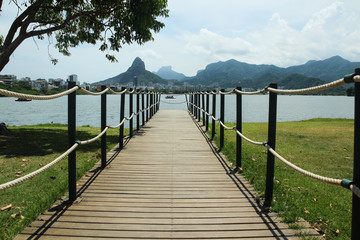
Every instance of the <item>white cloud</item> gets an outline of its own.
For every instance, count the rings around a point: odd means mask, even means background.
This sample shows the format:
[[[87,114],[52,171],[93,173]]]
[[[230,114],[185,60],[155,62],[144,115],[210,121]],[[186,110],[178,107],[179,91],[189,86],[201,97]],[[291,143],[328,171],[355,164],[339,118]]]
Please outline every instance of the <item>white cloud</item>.
[[[190,76],[196,74],[197,70],[205,68],[207,64],[218,61],[225,61],[232,58],[241,61],[259,64],[273,64],[281,66],[300,64],[312,59],[322,59],[338,55],[353,61],[360,61],[360,14],[360,4],[356,1],[323,0],[319,1],[308,0],[298,1],[279,0],[275,1],[251,1],[225,0],[221,2],[214,0],[169,0],[170,18],[161,20],[166,23],[166,27],[154,35],[155,41],[140,45],[123,46],[119,53],[114,53],[120,62],[115,64],[107,61],[103,53],[98,50],[98,46],[86,45],[71,50],[72,57],[63,57],[56,49],[50,48],[50,53],[61,61],[55,66],[51,65],[47,50],[47,41],[39,42],[39,51],[32,40],[27,40],[15,53],[2,73],[12,73],[22,77],[27,76],[34,77],[60,77],[64,78],[73,73],[78,74],[81,81],[88,81],[93,82],[111,77],[125,71],[137,56],[141,57],[149,71],[156,71],[162,66],[172,66],[175,70]],[[6,25],[10,25],[5,6],[0,17],[0,33],[4,34]]]

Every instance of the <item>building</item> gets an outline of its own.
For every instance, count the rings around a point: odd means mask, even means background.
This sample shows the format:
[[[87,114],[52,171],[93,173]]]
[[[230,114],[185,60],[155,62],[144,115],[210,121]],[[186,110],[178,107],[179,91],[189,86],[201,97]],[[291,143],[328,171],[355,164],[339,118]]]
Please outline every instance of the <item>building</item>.
[[[4,83],[5,85],[12,86],[14,82],[18,81],[17,80],[17,77],[14,75],[0,75],[0,81]]]

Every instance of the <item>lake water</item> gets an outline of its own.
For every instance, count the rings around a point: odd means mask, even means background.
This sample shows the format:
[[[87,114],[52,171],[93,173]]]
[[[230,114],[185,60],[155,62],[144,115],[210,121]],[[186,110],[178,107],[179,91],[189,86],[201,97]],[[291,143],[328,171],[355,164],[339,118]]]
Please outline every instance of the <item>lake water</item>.
[[[278,95],[277,121],[289,121],[304,120],[314,118],[341,118],[354,119],[354,98],[343,96],[294,96]],[[16,102],[15,98],[5,97],[0,97],[0,111],[1,109],[0,121],[12,126],[27,125],[32,125],[44,123],[67,123],[67,96],[56,99],[45,101]],[[77,98],[77,126],[89,125],[99,127],[100,125],[100,96],[80,95]],[[245,96],[243,98],[243,122],[267,122],[268,106],[268,95]],[[119,114],[120,95],[107,95],[107,125],[117,125],[120,119]],[[175,95],[176,99],[165,99],[165,95],[161,97],[160,109],[179,109],[186,110],[185,95]],[[225,122],[235,122],[235,95],[227,95],[225,98]],[[129,96],[126,96],[125,112],[125,116],[129,116],[128,105]],[[221,98],[217,95],[217,104],[218,106]],[[134,98],[134,111],[136,107],[136,102]],[[216,116],[219,117],[219,107]],[[211,108],[211,99],[210,101],[210,110]]]

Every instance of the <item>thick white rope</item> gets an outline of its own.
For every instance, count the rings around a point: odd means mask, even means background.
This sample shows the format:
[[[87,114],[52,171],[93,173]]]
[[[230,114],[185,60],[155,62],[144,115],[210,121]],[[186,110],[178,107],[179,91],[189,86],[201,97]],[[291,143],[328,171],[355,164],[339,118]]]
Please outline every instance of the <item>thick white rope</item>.
[[[178,102],[168,102],[164,100],[161,100],[161,102],[163,102],[167,104],[181,104],[186,103],[186,101]]]
[[[24,94],[6,90],[2,89],[0,89],[0,94],[5,96],[12,97],[16,97],[22,99],[41,100],[49,100],[61,97],[72,93],[79,89],[78,85],[74,87],[61,93],[50,95],[43,95],[45,96],[38,95]]]
[[[265,87],[264,89],[258,91],[250,92],[241,91],[237,89],[235,89],[233,90],[237,93],[239,93],[243,95],[257,95],[266,93],[268,91]]]
[[[252,140],[248,138],[244,135],[238,130],[234,127],[233,130],[235,130],[235,131],[240,137],[248,142],[253,144],[256,145],[264,145],[264,144],[263,142],[259,142]]]
[[[229,95],[235,92],[235,89],[232,90],[227,92],[225,92],[219,91],[220,94],[225,95]]]
[[[267,87],[268,91],[280,94],[303,94],[307,93],[316,92],[328,89],[333,88],[346,84],[346,83],[343,78],[339,80],[333,81],[333,82],[317,86],[307,88],[290,90],[277,89],[269,87],[268,88]]]
[[[7,188],[11,187],[15,185],[31,178],[39,174],[48,169],[54,165],[67,156],[78,147],[78,145],[80,144],[76,143],[74,145],[65,152],[62,154],[57,158],[51,162],[39,169],[22,177],[16,179],[6,183],[0,185],[0,190],[3,190]]]
[[[352,184],[350,185],[350,189],[359,199],[360,197],[360,191],[359,187],[355,186],[357,185]]]
[[[121,95],[127,92],[127,89],[122,90],[124,91],[118,92],[117,92],[110,88],[109,91],[114,94]]]
[[[79,90],[87,94],[92,95],[101,95],[105,93],[111,89],[109,88],[107,88],[100,92],[92,92],[87,90],[83,88],[80,88]]]
[[[103,131],[95,137],[91,139],[83,141],[80,141],[80,144],[83,145],[91,143],[95,141],[101,137],[105,134],[109,127],[105,127]]]
[[[267,144],[265,144],[265,145],[270,152],[276,157],[284,163],[295,170],[302,174],[320,181],[325,182],[331,184],[337,185],[341,185],[342,180],[341,179],[337,179],[325,177],[315,174],[303,169],[288,161],[283,157],[279,154]]]

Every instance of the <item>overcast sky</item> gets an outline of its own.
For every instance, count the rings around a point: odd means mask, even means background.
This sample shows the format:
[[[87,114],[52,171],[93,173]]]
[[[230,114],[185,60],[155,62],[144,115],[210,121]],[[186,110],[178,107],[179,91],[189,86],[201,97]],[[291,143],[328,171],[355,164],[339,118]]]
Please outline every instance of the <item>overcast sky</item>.
[[[116,55],[119,63],[110,63],[96,45],[84,45],[70,50],[72,55],[68,57],[63,56],[51,45],[47,39],[43,41],[30,39],[26,40],[13,54],[10,61],[1,74],[14,74],[19,78],[28,77],[32,79],[43,78],[61,78],[66,79],[69,74],[77,74],[81,82],[96,82],[119,74],[127,70],[138,55],[145,63],[146,69],[150,71],[156,71],[163,66],[171,66],[174,71],[181,72],[188,76],[195,76],[198,70],[203,69],[210,63],[232,59],[244,62],[258,64],[272,64],[282,67],[302,64],[310,60],[322,60],[338,54],[349,61],[360,61],[360,1],[354,0],[333,1],[329,0],[221,0],[169,0],[168,6],[170,17],[162,20],[166,25],[160,32],[154,35],[155,41],[140,45],[125,45]],[[0,34],[5,35],[17,12],[7,4],[11,1],[4,1],[0,18]],[[59,59],[59,63],[55,66],[51,64],[48,53]]]

